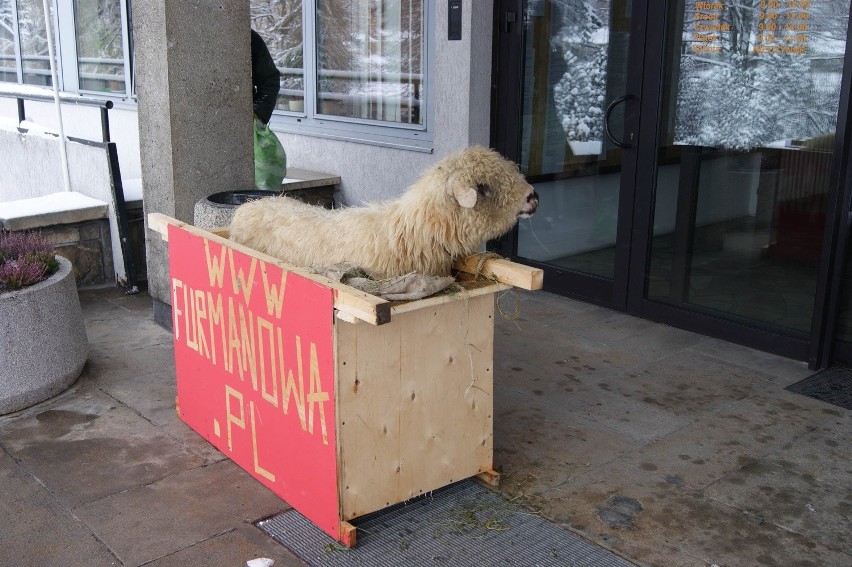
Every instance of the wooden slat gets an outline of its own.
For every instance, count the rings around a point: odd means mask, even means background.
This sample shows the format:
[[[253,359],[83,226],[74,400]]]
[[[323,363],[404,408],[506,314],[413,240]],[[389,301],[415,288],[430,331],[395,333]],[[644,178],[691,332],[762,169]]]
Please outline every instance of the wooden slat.
[[[501,258],[491,258],[478,254],[457,260],[454,266],[456,270],[471,274],[479,275],[483,277],[493,279],[501,283],[528,290],[540,290],[543,286],[543,270],[520,264]]]
[[[468,300],[434,306],[394,317],[394,326],[399,327],[403,339],[400,346],[400,388],[395,403],[400,409],[400,436],[404,441],[400,447],[400,502],[429,491],[492,469],[493,417],[493,349],[494,301],[492,296],[479,296]]]
[[[340,497],[341,519],[349,520],[399,502],[400,445],[404,442],[400,435],[399,376],[401,340],[397,319],[390,324],[381,326],[355,325],[339,322],[335,323],[336,397],[336,408],[338,455],[338,489]]]
[[[278,259],[189,224],[172,218],[160,213],[148,213],[148,227],[161,235],[163,241],[168,241],[168,225],[177,226],[189,232],[256,258],[268,264],[275,265],[288,272],[297,274],[334,290],[334,308],[374,325],[382,325],[391,321],[391,305],[388,301],[314,273],[308,270],[290,265]]]
[[[489,469],[475,476],[475,479],[491,487],[499,488],[501,475],[500,473],[492,469]]]
[[[339,540],[345,547],[350,548],[355,546],[357,542],[357,531],[355,526],[345,521],[340,522],[339,535]]]
[[[432,307],[446,303],[450,303],[456,301],[463,301],[486,294],[492,294],[513,288],[511,285],[499,283],[490,283],[487,285],[480,286],[469,289],[463,288],[457,292],[447,292],[414,301],[398,303],[392,303],[392,315],[404,313],[428,307]]]
[[[230,237],[230,231],[229,227],[214,227],[205,229],[209,232],[226,239]]]

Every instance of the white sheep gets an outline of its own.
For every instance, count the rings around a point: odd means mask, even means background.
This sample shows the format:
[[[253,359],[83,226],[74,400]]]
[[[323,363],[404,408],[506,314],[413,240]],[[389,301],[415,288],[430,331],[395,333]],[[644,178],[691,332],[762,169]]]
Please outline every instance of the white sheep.
[[[484,243],[509,231],[520,218],[527,218],[534,213],[538,204],[538,196],[513,163],[491,150],[474,145],[441,160],[397,199],[363,206],[329,210],[282,196],[261,199],[244,204],[236,210],[230,228],[230,236],[234,241],[281,259],[293,265],[314,268],[343,263],[355,264],[375,278],[397,277],[413,272],[436,276],[449,276],[455,259],[478,252]]]

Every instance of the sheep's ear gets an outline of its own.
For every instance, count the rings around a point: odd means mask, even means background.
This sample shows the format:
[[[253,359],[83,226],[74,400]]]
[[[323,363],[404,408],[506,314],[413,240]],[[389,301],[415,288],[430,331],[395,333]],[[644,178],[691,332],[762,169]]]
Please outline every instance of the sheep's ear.
[[[455,198],[461,207],[466,208],[473,208],[477,202],[478,194],[477,189],[473,187],[463,186],[456,185],[453,189],[453,193]]]

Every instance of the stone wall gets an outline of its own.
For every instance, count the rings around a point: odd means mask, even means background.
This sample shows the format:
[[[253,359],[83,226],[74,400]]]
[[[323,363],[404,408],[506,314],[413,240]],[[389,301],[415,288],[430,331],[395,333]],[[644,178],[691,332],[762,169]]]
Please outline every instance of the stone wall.
[[[55,225],[38,229],[56,249],[57,254],[67,258],[73,266],[73,274],[78,288],[107,285],[116,285],[108,219],[97,219],[76,223]]]

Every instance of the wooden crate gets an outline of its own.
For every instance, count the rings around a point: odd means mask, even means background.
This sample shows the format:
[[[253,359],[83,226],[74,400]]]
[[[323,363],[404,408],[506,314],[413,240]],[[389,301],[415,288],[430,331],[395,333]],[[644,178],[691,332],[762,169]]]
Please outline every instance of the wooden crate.
[[[348,546],[355,543],[355,528],[347,521],[472,476],[494,482],[492,466],[494,294],[515,285],[529,289],[541,289],[542,271],[500,260],[477,261],[474,257],[456,265],[461,271],[486,273],[491,280],[470,283],[465,289],[411,302],[391,303],[226,240],[226,230],[205,231],[159,214],[150,214],[148,225],[168,241],[177,385],[177,411],[182,420],[329,535]]]

